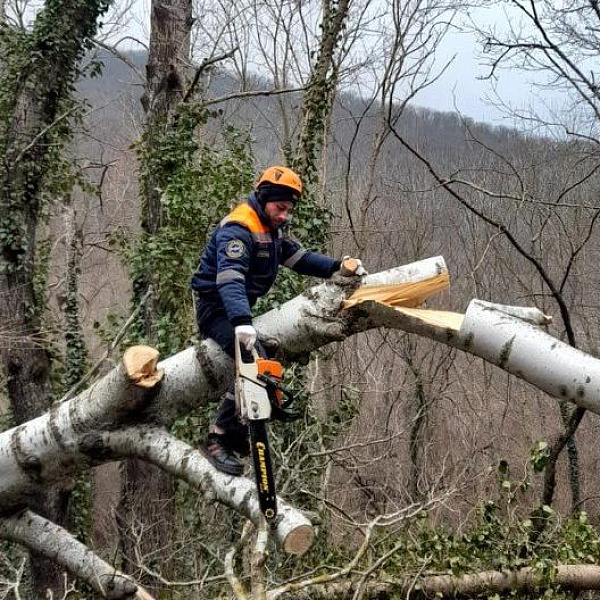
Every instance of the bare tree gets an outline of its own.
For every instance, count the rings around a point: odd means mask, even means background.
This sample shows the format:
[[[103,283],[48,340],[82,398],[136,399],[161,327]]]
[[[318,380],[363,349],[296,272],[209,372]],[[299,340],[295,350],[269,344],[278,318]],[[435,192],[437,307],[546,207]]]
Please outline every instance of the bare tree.
[[[146,115],[145,130],[140,154],[141,214],[142,235],[153,237],[159,232],[163,222],[161,197],[164,174],[156,170],[152,158],[165,135],[172,126],[179,104],[183,101],[191,82],[190,39],[192,23],[192,4],[190,0],[177,0],[169,2],[153,2],[151,6],[150,41],[146,67],[145,92],[141,99]],[[152,548],[162,540],[169,539],[173,531],[172,524],[174,496],[174,485],[171,477],[147,463],[132,459],[123,464],[123,487],[120,510],[121,543],[126,561],[130,560],[134,553],[128,530],[138,526],[145,530],[142,551]],[[150,263],[146,271],[134,275],[133,288],[133,305],[138,305],[146,293],[151,290],[144,305],[139,336],[149,344],[157,344],[156,326],[161,315],[161,285]]]
[[[425,203],[405,193],[410,180],[417,180],[416,173],[401,155],[390,153],[390,132],[387,123],[388,111],[392,111],[396,120],[402,119],[421,90],[434,83],[443,67],[436,70],[432,66],[436,49],[454,19],[455,7],[446,3],[414,1],[362,4],[364,28],[357,28],[347,46],[346,65],[351,64],[340,84],[330,130],[331,138],[327,151],[328,169],[327,195],[335,199],[333,209],[338,217],[334,223],[333,248],[340,253],[355,253],[372,269],[384,268],[388,264],[422,256],[428,252],[434,238],[435,217],[424,210]],[[360,392],[357,422],[343,432],[359,441],[367,426],[397,441],[389,444],[389,451],[397,460],[391,461],[377,448],[365,448],[358,459],[350,458],[336,476],[340,490],[355,498],[351,506],[361,503],[345,482],[349,474],[363,481],[359,487],[368,504],[381,502],[390,506],[427,493],[427,454],[433,452],[436,436],[431,413],[444,396],[453,355],[438,351],[427,341],[410,339],[394,332],[372,332],[360,339],[352,339],[342,345],[331,380],[347,382],[347,373],[353,373],[353,383]],[[333,403],[338,388],[331,386]],[[379,489],[377,501],[370,492]],[[385,355],[386,368],[378,361]]]

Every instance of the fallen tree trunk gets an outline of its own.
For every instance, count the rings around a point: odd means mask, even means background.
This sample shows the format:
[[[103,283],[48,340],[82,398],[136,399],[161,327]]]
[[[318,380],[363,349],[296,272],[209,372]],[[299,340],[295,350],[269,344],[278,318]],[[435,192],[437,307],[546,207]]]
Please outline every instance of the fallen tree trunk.
[[[448,286],[449,282],[446,265],[442,257],[435,257],[368,276],[364,279],[337,277],[312,288],[277,308],[254,319],[261,340],[279,349],[279,355],[290,360],[298,359],[329,343],[342,340],[350,335],[378,326],[362,319],[350,310],[343,310],[343,303],[362,285],[395,285],[422,282],[429,288],[428,296]],[[177,418],[219,396],[227,387],[232,378],[234,369],[231,360],[213,340],[205,340],[196,347],[191,347],[163,361],[157,366],[166,373],[150,411],[158,423],[168,426]],[[438,285],[430,286],[428,282],[433,279],[438,280]]]
[[[217,501],[236,510],[255,523],[259,523],[262,519],[254,481],[244,477],[234,477],[217,471],[200,452],[161,429],[140,426],[101,434],[91,433],[82,441],[82,447],[92,455],[100,455],[116,459],[134,456],[158,467],[170,474],[185,481],[197,489],[202,490],[209,501]],[[287,553],[300,555],[307,551],[315,537],[311,522],[299,511],[280,498],[278,504],[278,515],[271,530],[276,540]]]
[[[255,320],[261,339],[277,342],[282,354],[296,358],[325,344],[374,327],[394,328],[424,336],[482,357],[557,397],[563,397],[600,414],[600,361],[553,338],[529,323],[544,323],[548,319],[535,309],[504,307],[477,301],[471,303],[466,315],[394,307],[366,299],[343,310],[343,302],[351,297],[358,284],[343,278],[323,283]],[[156,365],[156,352],[150,348],[132,349],[125,353],[123,363],[82,393],[44,415],[0,435],[0,473],[3,483],[0,493],[0,508],[5,511],[26,506],[28,495],[46,483],[70,476],[87,465],[107,460],[100,454],[95,456],[80,448],[83,437],[90,432],[113,431],[133,422],[140,425],[167,427],[177,418],[217,397],[226,389],[233,372],[232,360],[211,340],[205,340],[196,347],[190,347]],[[364,285],[414,284],[420,281],[432,292],[447,286],[447,270],[441,256],[366,277]],[[428,286],[432,279],[439,281],[435,287]],[[435,316],[449,316],[435,323]],[[534,360],[538,355],[544,358],[539,364]]]
[[[165,456],[152,455],[150,444],[145,446],[138,438],[148,434],[147,430],[135,431],[135,427],[167,428],[177,418],[219,396],[226,388],[233,374],[232,360],[211,340],[205,340],[196,347],[192,347],[157,364],[157,351],[147,347],[131,347],[124,355],[122,363],[83,392],[38,418],[0,434],[0,474],[3,484],[0,489],[0,509],[4,514],[27,506],[29,497],[44,485],[66,479],[85,468],[109,460],[117,454],[141,457],[180,477],[188,477],[218,499],[228,498],[228,504],[255,521],[261,518],[253,483],[241,478],[235,479],[241,494],[231,494],[232,487],[202,457],[183,454],[194,451],[190,447],[181,452],[182,463],[177,470]],[[308,291],[277,310],[256,319],[262,337],[277,338],[281,349],[291,348],[291,355],[305,354],[329,341],[342,338],[350,332],[341,305],[360,283],[358,279],[341,278],[327,282]],[[288,552],[303,553],[314,536],[308,521],[291,508],[282,512],[277,537]],[[443,259],[437,258],[378,274],[379,279],[389,283],[425,280],[446,270]],[[109,443],[96,445],[90,441],[102,434],[114,434],[106,440],[116,440],[117,431],[122,438],[130,436],[128,451],[114,450]],[[293,326],[287,331],[273,327],[283,322]]]
[[[392,595],[411,599],[435,597],[472,597],[482,594],[498,594],[510,592],[539,592],[559,586],[565,590],[576,592],[591,590],[600,590],[600,567],[596,565],[585,564],[581,565],[560,565],[556,566],[551,577],[545,577],[530,567],[511,572],[489,571],[459,576],[445,575],[427,576],[381,581],[370,581],[361,586],[364,598],[388,598]],[[343,600],[356,593],[360,585],[358,581],[345,581],[328,584],[321,584],[302,589],[301,582],[271,590],[267,596],[268,600],[276,600],[293,595],[294,600]]]
[[[0,508],[2,512],[27,504],[27,497],[45,484],[62,480],[90,463],[89,457],[80,451],[80,437],[89,432],[119,427],[126,416],[132,413],[142,413],[155,394],[155,387],[161,378],[161,373],[156,369],[157,351],[146,347],[137,347],[128,350],[124,355],[122,362],[106,376],[72,400],[57,406],[47,413],[1,434],[0,439]]]

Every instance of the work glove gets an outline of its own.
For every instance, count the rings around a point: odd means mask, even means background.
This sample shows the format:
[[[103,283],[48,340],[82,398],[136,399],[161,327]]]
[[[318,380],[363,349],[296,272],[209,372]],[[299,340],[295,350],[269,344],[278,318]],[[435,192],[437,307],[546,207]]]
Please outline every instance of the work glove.
[[[257,339],[257,332],[255,328],[251,325],[239,325],[235,327],[235,333],[236,337],[244,348],[250,353],[253,349]]]
[[[351,257],[347,255],[343,257],[341,264],[340,271],[341,275],[346,277],[353,276],[361,276],[369,274],[364,268],[360,259]]]

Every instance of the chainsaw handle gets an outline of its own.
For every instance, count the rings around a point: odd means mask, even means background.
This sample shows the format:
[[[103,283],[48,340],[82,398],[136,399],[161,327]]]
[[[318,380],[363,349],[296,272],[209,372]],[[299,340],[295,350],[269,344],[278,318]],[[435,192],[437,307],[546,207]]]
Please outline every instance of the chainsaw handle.
[[[237,333],[234,334],[235,340],[234,347],[235,345],[235,358],[236,362],[240,363],[249,364],[256,361],[260,356],[256,344],[251,351],[247,351],[240,341]]]
[[[258,375],[258,379],[271,386],[277,389],[282,391],[286,396],[291,397],[292,393],[289,387],[272,377],[267,374],[262,374],[262,373]]]

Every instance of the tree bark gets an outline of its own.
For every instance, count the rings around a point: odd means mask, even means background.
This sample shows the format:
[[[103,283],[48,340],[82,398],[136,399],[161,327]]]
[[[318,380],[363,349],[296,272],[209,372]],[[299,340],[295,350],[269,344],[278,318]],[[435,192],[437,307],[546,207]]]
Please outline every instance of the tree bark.
[[[188,76],[190,56],[190,31],[192,23],[192,0],[153,0],[151,7],[151,30],[148,59],[146,67],[146,88],[142,101],[146,116],[145,136],[143,142],[146,149],[141,156],[147,157],[157,150],[153,147],[171,124],[171,116],[182,99],[189,80]],[[167,544],[173,531],[174,500],[175,490],[172,478],[152,465],[129,458],[122,466],[122,494],[118,510],[121,545],[125,559],[124,569],[128,569],[127,559],[135,556],[134,545],[129,530],[133,527],[143,527],[147,533],[142,538],[141,553],[146,553],[159,544]],[[162,223],[161,182],[151,164],[142,164],[142,228],[145,234],[152,236],[160,230]],[[134,305],[138,304],[151,285],[154,291],[144,306],[142,336],[144,343],[154,345],[158,343],[156,336],[156,323],[161,315],[160,292],[154,273],[148,272],[134,283]],[[168,564],[164,564],[163,573],[169,574]]]
[[[127,576],[117,571],[97,556],[68,532],[59,526],[35,514],[27,509],[11,516],[0,519],[0,534],[4,538],[19,543],[53,563],[62,566],[81,579],[85,581],[99,594],[108,599],[134,598],[141,600],[152,600],[152,597]]]
[[[377,302],[367,301],[356,307],[357,311],[363,310],[366,323],[362,326],[395,328],[427,337],[477,356],[530,383],[553,397],[566,400],[600,415],[600,360],[555,338],[532,323],[545,324],[548,318],[536,309],[498,305],[479,300],[472,300],[464,316],[457,313],[438,313],[445,317],[435,324],[437,311],[414,309],[395,309]],[[449,318],[453,322],[452,326],[443,325]]]
[[[191,0],[153,0],[151,8],[151,29],[148,59],[146,66],[146,89],[141,101],[146,115],[146,127],[144,145],[151,150],[157,137],[161,136],[171,125],[170,118],[184,96],[185,88],[189,84],[190,50],[190,32],[193,21]],[[159,231],[162,223],[161,190],[154,176],[151,165],[147,165],[142,177],[143,189],[143,204],[142,227],[144,231],[151,235]]]
[[[428,322],[436,311],[392,308],[377,302],[365,301],[349,309],[341,309],[342,302],[355,288],[352,282],[331,279],[255,320],[261,338],[278,342],[280,353],[293,357],[301,356],[325,344],[374,327],[388,327],[418,334],[467,351],[507,370],[554,396],[566,398],[600,414],[600,361],[563,343],[511,313],[539,322],[544,322],[544,316],[537,310],[497,306],[477,300],[471,302],[465,316],[454,314],[462,324],[459,328],[441,326]],[[125,421],[168,428],[175,419],[204,404],[227,388],[232,372],[232,362],[214,341],[206,340],[196,347],[191,347],[155,365],[157,354],[153,349],[132,348],[125,353],[123,363],[87,390],[44,415],[0,435],[0,471],[4,477],[0,493],[0,507],[7,511],[25,501],[41,482],[57,481],[90,460],[82,454],[77,445],[83,435],[93,431],[112,431],[122,427]],[[390,282],[432,277],[440,268],[445,269],[442,258],[435,258],[365,278],[365,283],[381,283],[382,278]]]
[[[509,592],[539,592],[557,586],[575,592],[600,589],[600,566],[583,564],[584,565],[558,565],[552,578],[544,577],[529,567],[513,572],[488,571],[460,576],[445,575],[435,576],[426,576],[393,580],[368,582],[364,587],[364,598],[381,600],[399,597],[414,599],[437,597],[472,597],[482,594],[499,594]],[[359,584],[355,581],[346,581],[330,584],[318,585],[303,589],[293,589],[294,600],[344,600],[356,592]],[[293,593],[285,587],[281,587],[270,591],[267,595],[268,600],[277,600]]]
[[[253,479],[242,477],[233,477],[215,470],[201,453],[190,446],[158,428],[138,427],[100,434],[92,432],[82,440],[82,450],[89,453],[91,457],[100,455],[105,457],[118,458],[134,456],[159,468],[164,472],[184,480],[194,487],[202,491],[209,500],[217,501],[238,511],[258,526],[263,521]],[[287,553],[299,555],[306,553],[314,538],[314,532],[310,520],[280,498],[278,504],[278,515],[272,530],[276,540]]]

